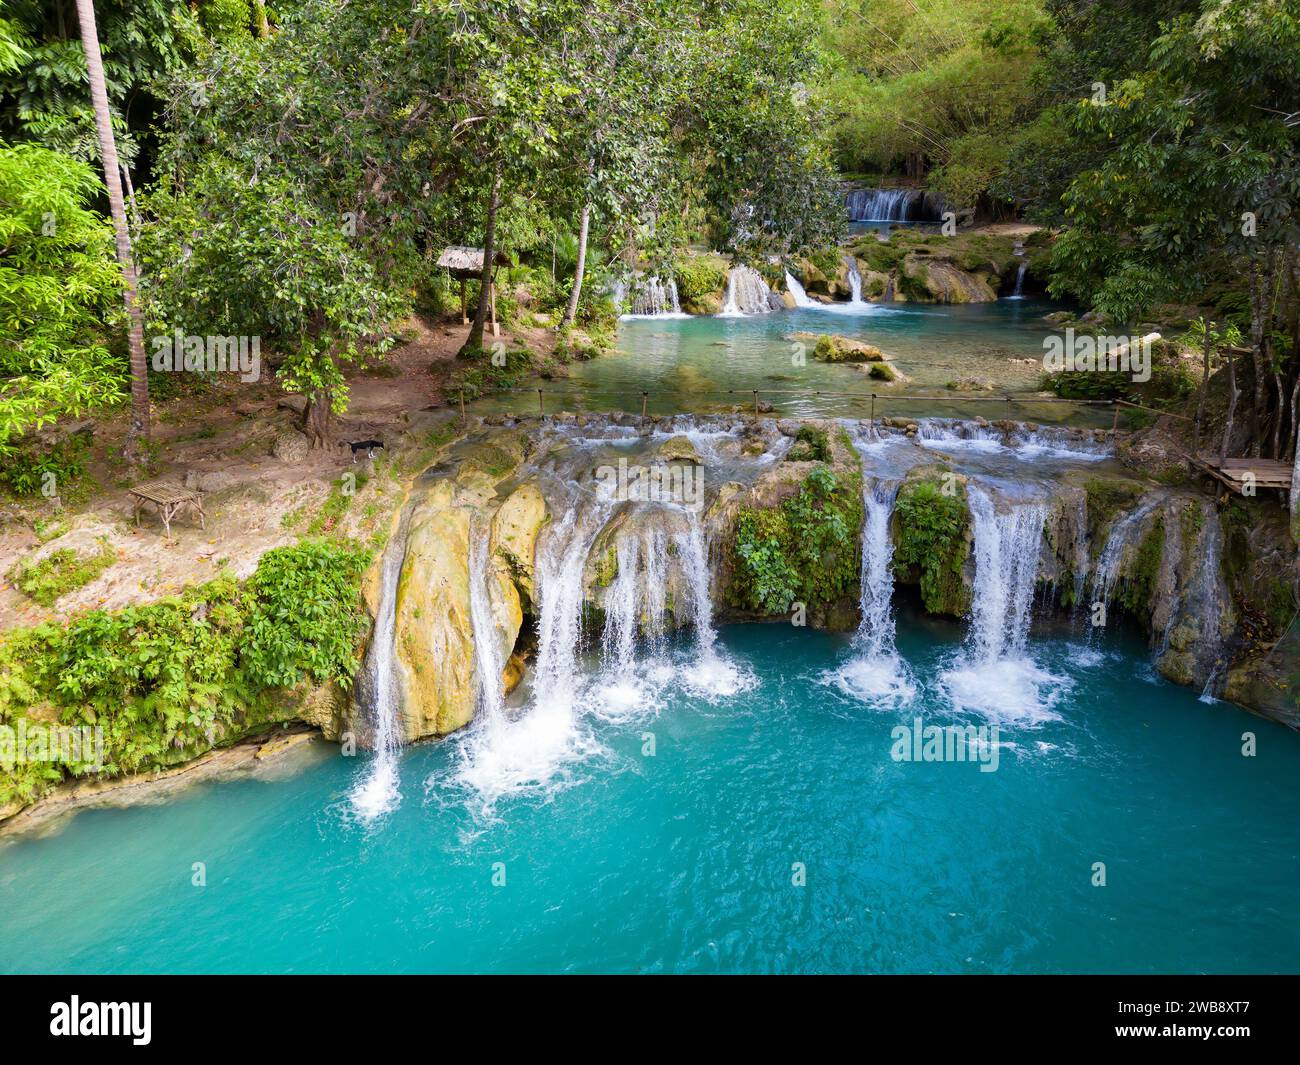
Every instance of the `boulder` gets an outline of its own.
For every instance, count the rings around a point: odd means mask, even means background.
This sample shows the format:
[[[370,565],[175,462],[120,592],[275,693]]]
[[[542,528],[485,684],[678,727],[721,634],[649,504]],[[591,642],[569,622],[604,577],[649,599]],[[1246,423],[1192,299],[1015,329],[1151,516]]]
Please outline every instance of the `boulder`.
[[[297,430],[290,429],[280,431],[274,438],[270,451],[271,455],[280,461],[290,463],[296,463],[304,461],[307,457],[309,450],[309,443],[306,436]]]
[[[663,442],[656,450],[655,454],[657,459],[664,462],[681,461],[702,465],[704,461],[693,444],[686,435],[676,435]]]
[[[530,603],[536,601],[535,572],[535,553],[538,536],[547,516],[545,500],[536,484],[526,481],[512,492],[493,517],[491,529],[491,550],[494,561],[499,562],[507,568],[518,590]]]

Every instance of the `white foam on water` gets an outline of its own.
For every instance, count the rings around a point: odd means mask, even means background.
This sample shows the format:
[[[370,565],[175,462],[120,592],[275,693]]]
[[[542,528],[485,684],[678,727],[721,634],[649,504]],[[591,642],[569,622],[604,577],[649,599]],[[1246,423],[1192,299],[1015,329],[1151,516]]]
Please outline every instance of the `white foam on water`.
[[[479,812],[490,815],[500,800],[519,795],[545,795],[572,782],[572,766],[604,750],[579,715],[584,686],[578,663],[581,640],[582,574],[589,547],[607,515],[606,508],[589,508],[581,513],[573,506],[559,521],[545,532],[537,553],[537,579],[539,594],[538,652],[533,671],[530,702],[515,715],[504,713],[477,718],[462,740],[452,782],[472,793]]]
[[[1038,666],[1027,656],[1026,645],[1047,507],[1040,501],[1014,502],[999,510],[988,489],[972,481],[966,490],[973,524],[975,567],[971,625],[965,649],[940,677],[940,685],[957,712],[974,712],[1000,725],[1034,726],[1060,717],[1051,709],[1072,682]]]
[[[370,706],[372,752],[365,776],[350,790],[349,799],[353,813],[363,822],[372,823],[400,804],[400,776],[398,768],[401,740],[399,720],[398,664],[394,656],[397,587],[405,554],[405,518],[396,533],[386,546],[381,571],[380,606],[362,680],[362,699]]]
[[[869,480],[863,485],[864,519],[861,535],[860,623],[853,642],[854,656],[842,666],[823,675],[820,680],[836,687],[845,694],[875,707],[896,707],[911,701],[917,692],[910,671],[896,651],[892,599],[894,584],[892,561],[894,547],[890,527],[898,482]],[[866,445],[859,445],[860,452],[866,452]]]
[[[708,564],[707,546],[698,514],[689,511],[688,531],[675,537],[679,557],[691,595],[690,609],[695,638],[695,644],[681,670],[681,681],[686,690],[711,702],[732,697],[754,686],[758,681],[752,673],[719,651],[716,646],[717,634],[712,622],[711,575]]]

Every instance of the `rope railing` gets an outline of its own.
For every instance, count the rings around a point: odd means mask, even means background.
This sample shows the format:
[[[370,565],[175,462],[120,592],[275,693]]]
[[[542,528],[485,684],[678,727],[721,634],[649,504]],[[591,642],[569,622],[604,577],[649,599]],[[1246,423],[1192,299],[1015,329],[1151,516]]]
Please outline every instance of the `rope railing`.
[[[874,424],[876,404],[913,403],[917,402],[957,404],[972,403],[1004,403],[1009,409],[1017,404],[1054,404],[1069,405],[1079,408],[1112,408],[1116,412],[1111,431],[1117,431],[1120,407],[1137,407],[1141,405],[1106,399],[1080,399],[1004,394],[992,396],[933,394],[883,395],[879,393],[851,390],[762,388],[758,389],[691,389],[690,396],[752,396],[755,416],[761,414],[760,403],[763,396],[844,397],[870,400],[868,423]],[[650,397],[681,396],[681,392],[668,390],[626,389],[586,389],[506,388],[495,390],[490,394],[536,395],[538,400],[538,413],[546,415],[545,397],[616,397],[637,396],[641,397],[641,416],[647,416]],[[461,417],[463,424],[467,418],[465,391],[462,386],[459,391]]]

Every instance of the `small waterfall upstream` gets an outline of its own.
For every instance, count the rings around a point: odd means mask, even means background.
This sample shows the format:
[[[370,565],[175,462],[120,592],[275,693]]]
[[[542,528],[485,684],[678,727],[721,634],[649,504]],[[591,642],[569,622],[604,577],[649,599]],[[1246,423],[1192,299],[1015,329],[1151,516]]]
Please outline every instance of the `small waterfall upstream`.
[[[636,288],[628,317],[687,317],[681,310],[675,279],[669,279],[666,283],[655,275],[641,280]]]
[[[850,305],[855,306],[865,305],[862,296],[862,281],[855,257],[851,255],[844,255],[844,261],[847,267],[847,275],[851,290]]]
[[[369,710],[372,754],[367,775],[352,788],[350,799],[354,810],[364,821],[372,821],[396,806],[400,800],[398,762],[402,739],[399,723],[399,693],[396,672],[400,667],[394,654],[398,582],[405,556],[407,515],[403,515],[397,531],[386,546],[382,564],[378,615],[360,681],[359,701]]]
[[[784,273],[787,290],[793,298],[796,308],[815,308],[819,305],[807,295],[806,291],[800,282],[788,270]]]
[[[941,221],[939,213],[929,196],[922,190],[910,188],[897,188],[891,189],[878,188],[874,189],[851,189],[844,195],[850,221],[869,222]]]
[[[762,276],[754,268],[744,265],[735,265],[729,270],[726,300],[718,317],[735,317],[767,313],[771,310],[770,290]]]
[[[1057,717],[1050,710],[1052,696],[1043,691],[1060,680],[1034,666],[1025,653],[1047,509],[1043,501],[1005,501],[1001,509],[988,489],[972,481],[967,488],[973,527],[975,569],[970,629],[962,656],[942,678],[949,695],[957,710],[973,710],[998,719],[1032,724]]]

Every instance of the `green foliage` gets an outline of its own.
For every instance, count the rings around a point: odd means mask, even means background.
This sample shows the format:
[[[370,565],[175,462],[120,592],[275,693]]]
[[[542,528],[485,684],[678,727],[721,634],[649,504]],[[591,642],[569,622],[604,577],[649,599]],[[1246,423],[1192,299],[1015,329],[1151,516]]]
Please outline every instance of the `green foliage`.
[[[1084,483],[1087,519],[1090,530],[1099,533],[1110,525],[1120,512],[1130,509],[1143,494],[1143,487],[1131,481],[1090,478]]]
[[[838,475],[824,465],[811,470],[795,495],[771,509],[743,508],[738,515],[731,556],[734,574],[726,594],[735,607],[768,614],[786,613],[796,601],[808,606],[835,601],[847,593],[857,579],[856,543],[862,516],[859,479],[847,475]]]
[[[49,608],[61,596],[89,584],[116,561],[116,553],[107,542],[103,542],[99,551],[87,556],[69,547],[54,551],[38,562],[19,562],[11,575],[14,584],[24,593],[41,605]]]
[[[1150,610],[1152,595],[1158,576],[1163,553],[1165,534],[1162,516],[1157,518],[1139,546],[1132,570],[1121,583],[1117,597],[1118,604],[1129,613],[1138,614]]]
[[[839,61],[826,92],[839,106],[840,118],[835,130],[837,154],[842,169],[891,173],[914,172],[915,163],[923,158],[937,163],[930,185],[951,203],[971,207],[1018,161],[1010,148],[1012,131],[1034,100],[1044,61],[1038,46],[1051,24],[1041,0],[934,0],[921,6],[906,0],[831,0],[826,9],[824,37]]]
[[[794,462],[805,461],[827,462],[831,459],[831,451],[826,429],[804,425],[798,430],[794,442],[786,453],[785,460]]]
[[[726,287],[726,270],[720,263],[703,257],[691,256],[679,260],[676,264],[674,274],[680,303],[685,308],[698,305],[705,298],[724,291]]]
[[[369,561],[368,553],[354,546],[307,542],[267,553],[243,589],[228,575],[156,602],[115,611],[92,611],[75,617],[65,626],[53,623],[5,632],[0,642],[0,722],[11,725],[42,707],[53,707],[62,724],[98,726],[104,730],[107,774],[114,775],[169,765],[284,718],[279,688],[302,681],[349,683],[357,666],[354,645],[366,622],[358,597],[359,578]],[[15,797],[30,798],[60,778],[60,767],[34,775],[21,765],[0,775],[0,806]],[[68,767],[73,773],[90,772],[89,767]]]
[[[895,506],[896,545],[893,560],[895,571],[903,578],[918,572],[923,604],[928,611],[959,616],[965,613],[969,605],[961,574],[969,549],[968,535],[970,518],[963,485],[958,493],[946,494],[937,483],[927,480],[908,481],[900,488]]]
[[[111,228],[90,207],[101,187],[89,166],[34,144],[9,147],[0,144],[0,455],[7,453],[14,438],[65,415],[78,414],[121,401],[125,362],[111,350],[110,335],[122,318],[121,275],[114,258]]]
[[[66,496],[72,487],[85,472],[88,448],[81,436],[73,435],[44,446],[31,445],[13,449],[0,476],[15,495],[21,497],[31,497],[41,493],[47,483],[52,483],[58,495]]]
[[[357,665],[353,648],[366,623],[357,605],[357,585],[370,560],[368,552],[326,541],[306,541],[294,547],[276,548],[263,555],[246,589],[255,598],[244,632],[242,659],[248,678],[259,687],[294,686],[306,676],[318,682],[332,680],[347,688]]]

